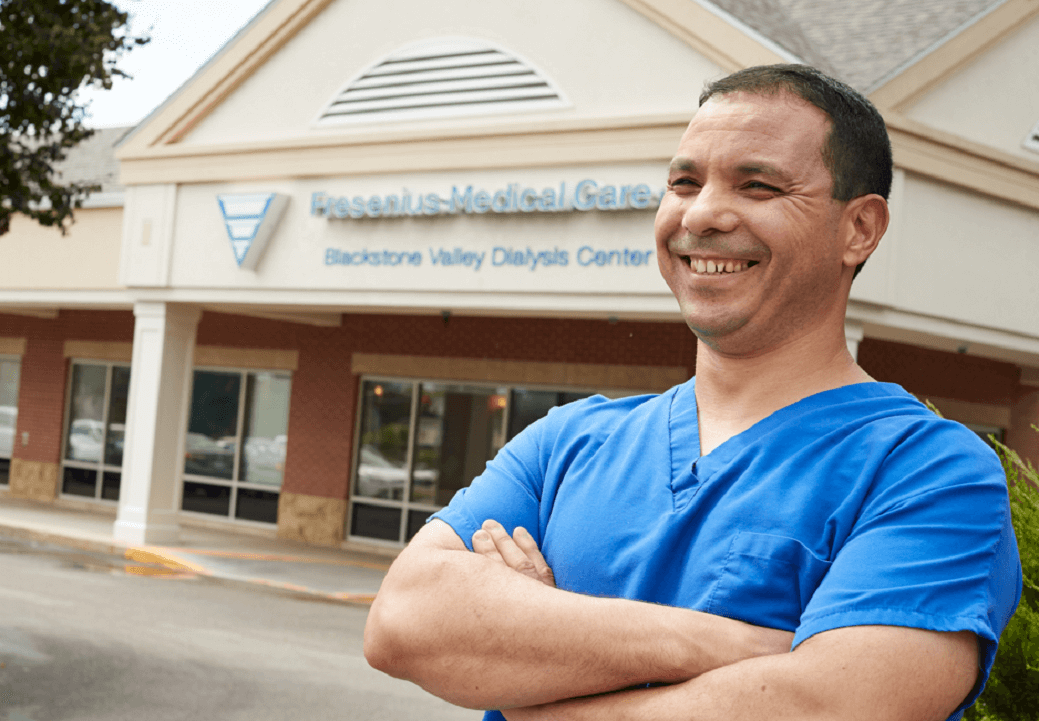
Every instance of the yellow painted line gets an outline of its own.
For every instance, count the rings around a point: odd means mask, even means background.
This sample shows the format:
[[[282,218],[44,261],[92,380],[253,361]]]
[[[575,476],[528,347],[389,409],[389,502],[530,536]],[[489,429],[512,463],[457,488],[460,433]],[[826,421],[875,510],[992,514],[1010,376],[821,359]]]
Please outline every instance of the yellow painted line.
[[[159,547],[140,546],[126,548],[125,558],[136,562],[158,564],[177,571],[186,571],[201,575],[212,575],[208,569],[200,565],[179,557],[168,549]]]

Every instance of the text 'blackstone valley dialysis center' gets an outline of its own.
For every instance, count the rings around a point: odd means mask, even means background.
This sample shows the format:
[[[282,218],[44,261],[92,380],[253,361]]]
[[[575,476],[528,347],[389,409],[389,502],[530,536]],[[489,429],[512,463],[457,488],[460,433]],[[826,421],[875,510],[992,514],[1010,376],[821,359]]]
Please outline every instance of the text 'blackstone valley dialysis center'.
[[[453,185],[449,198],[437,193],[413,193],[404,188],[399,194],[375,194],[346,197],[316,192],[311,195],[310,215],[333,219],[390,218],[435,216],[528,213],[547,213],[652,209],[658,206],[664,190],[653,191],[646,183],[626,185],[599,184],[589,179],[570,186],[565,182],[539,190],[515,182],[493,192],[467,185],[463,190]],[[655,251],[629,248],[596,248],[586,245],[574,251],[559,248],[541,249],[496,246],[490,249],[444,248],[428,248],[428,253],[382,249],[350,249],[326,248],[324,265],[421,266],[425,256],[433,266],[447,267],[462,266],[478,271],[485,267],[528,267],[531,271],[551,267],[566,267],[572,263],[584,267],[636,267],[649,264]]]

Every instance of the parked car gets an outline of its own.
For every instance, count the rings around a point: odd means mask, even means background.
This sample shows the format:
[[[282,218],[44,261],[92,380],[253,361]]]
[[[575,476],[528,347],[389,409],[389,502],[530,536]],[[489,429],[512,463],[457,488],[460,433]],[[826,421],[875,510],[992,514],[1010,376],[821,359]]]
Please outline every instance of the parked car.
[[[408,476],[406,467],[397,464],[386,458],[373,446],[366,445],[361,447],[357,477],[357,495],[366,497],[402,500],[404,486]],[[413,481],[416,487],[427,491],[418,495],[430,495],[429,492],[435,485],[438,475],[437,471],[429,469],[416,469],[413,473]]]
[[[71,424],[66,455],[69,460],[73,460],[89,462],[99,462],[102,457],[102,446],[104,434],[104,427],[102,421],[84,418],[73,420]]]
[[[186,436],[184,473],[189,474],[228,479],[232,478],[234,462],[234,452],[233,443],[215,440],[201,433],[188,432]]]

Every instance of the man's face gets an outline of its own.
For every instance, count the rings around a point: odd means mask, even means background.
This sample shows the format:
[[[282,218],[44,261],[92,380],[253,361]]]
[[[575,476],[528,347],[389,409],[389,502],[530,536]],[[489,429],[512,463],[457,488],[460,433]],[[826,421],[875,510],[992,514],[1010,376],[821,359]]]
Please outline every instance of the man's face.
[[[831,122],[823,111],[791,94],[763,95],[736,93],[711,99],[702,106],[686,130],[670,168],[667,191],[656,216],[655,230],[660,271],[677,299],[686,322],[701,340],[722,352],[757,353],[793,339],[807,331],[842,300],[842,247],[840,232],[843,203],[831,199],[833,180],[823,161],[822,150]]]

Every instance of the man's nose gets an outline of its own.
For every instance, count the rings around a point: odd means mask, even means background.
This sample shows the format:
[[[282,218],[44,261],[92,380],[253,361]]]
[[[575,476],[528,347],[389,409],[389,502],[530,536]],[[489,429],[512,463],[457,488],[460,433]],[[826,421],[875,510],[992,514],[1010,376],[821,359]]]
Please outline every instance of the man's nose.
[[[739,226],[739,217],[735,210],[733,194],[711,183],[701,188],[700,192],[690,199],[683,213],[682,226],[689,233],[699,237],[703,237],[718,233],[729,233]]]

